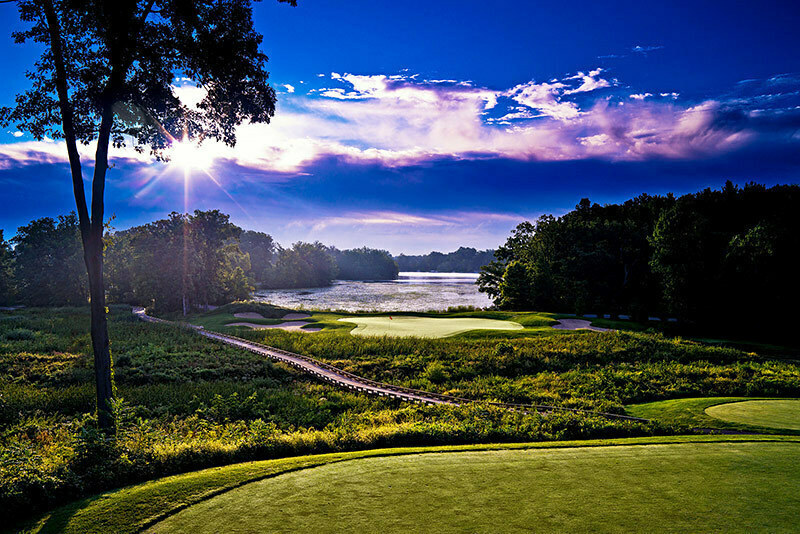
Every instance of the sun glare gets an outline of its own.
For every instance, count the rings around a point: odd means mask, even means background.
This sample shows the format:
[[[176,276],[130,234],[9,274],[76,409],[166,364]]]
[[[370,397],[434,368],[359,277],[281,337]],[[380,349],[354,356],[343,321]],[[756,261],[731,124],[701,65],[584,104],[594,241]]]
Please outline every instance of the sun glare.
[[[192,170],[207,171],[213,163],[213,157],[207,147],[203,147],[189,141],[185,140],[173,144],[169,154],[171,165],[181,168],[186,171]]]

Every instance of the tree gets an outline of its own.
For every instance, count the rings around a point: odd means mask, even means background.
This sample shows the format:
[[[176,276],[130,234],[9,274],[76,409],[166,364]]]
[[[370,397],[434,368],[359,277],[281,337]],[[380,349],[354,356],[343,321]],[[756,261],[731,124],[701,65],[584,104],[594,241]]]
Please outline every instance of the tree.
[[[259,283],[264,282],[273,263],[277,252],[276,248],[276,244],[271,236],[265,233],[248,230],[243,232],[240,237],[240,248],[244,253],[249,254],[252,272],[254,280]]]
[[[13,303],[15,295],[15,288],[13,268],[13,256],[10,243],[4,240],[3,229],[0,229],[0,306],[6,306]]]
[[[72,214],[59,216],[57,221],[49,217],[38,219],[18,228],[17,235],[11,240],[15,245],[15,277],[17,282],[20,301],[28,305],[41,306],[85,305],[88,297],[88,290],[85,278],[82,274],[82,250],[77,218],[73,212]]]
[[[508,264],[501,281],[499,289],[500,293],[500,306],[504,308],[520,311],[530,309],[532,305],[532,278],[529,267],[521,262],[515,260]]]
[[[342,280],[392,280],[397,278],[398,272],[398,265],[388,251],[364,247],[356,249],[340,250],[333,247],[329,250],[336,263],[338,273],[337,277]]]
[[[47,137],[63,139],[67,149],[91,298],[91,331],[96,381],[98,418],[101,428],[113,430],[112,402],[113,394],[103,272],[104,193],[110,147],[122,147],[127,141],[140,151],[149,148],[157,158],[176,138],[211,138],[232,145],[236,142],[235,127],[243,121],[267,123],[275,112],[275,91],[267,84],[266,57],[258,48],[263,38],[254,30],[250,0],[17,0],[21,20],[30,24],[27,30],[13,34],[17,42],[33,41],[44,46],[44,53],[28,75],[33,87],[17,96],[16,107],[0,110],[0,124],[12,124],[40,139]],[[177,73],[188,77],[205,90],[205,98],[191,110],[173,92],[173,81]],[[91,212],[87,206],[78,143],[96,143],[91,196]],[[278,0],[294,5],[296,0]]]
[[[327,247],[318,242],[312,243],[297,242],[289,249],[280,249],[274,267],[271,269],[265,285],[271,288],[290,288],[321,287],[330,286],[337,274],[337,266]]]

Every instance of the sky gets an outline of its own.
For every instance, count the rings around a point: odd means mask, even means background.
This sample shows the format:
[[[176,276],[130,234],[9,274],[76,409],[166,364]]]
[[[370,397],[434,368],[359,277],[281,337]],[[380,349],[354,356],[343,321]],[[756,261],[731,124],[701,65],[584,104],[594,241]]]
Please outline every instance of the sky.
[[[616,2],[577,1],[566,3],[407,0],[402,2],[299,0],[297,8],[267,0],[255,4],[256,29],[263,34],[271,83],[278,92],[277,112],[270,125],[242,125],[234,149],[209,143],[177,153],[170,164],[155,162],[124,149],[113,152],[106,190],[106,213],[114,216],[113,227],[121,229],[160,218],[172,211],[219,208],[241,227],[271,233],[281,244],[316,240],[342,248],[368,246],[408,254],[499,246],[518,223],[548,213],[565,214],[585,196],[598,203],[618,202],[640,194],[690,193],[706,187],[718,188],[726,182],[800,183],[800,5],[790,1]],[[29,220],[75,209],[64,148],[59,142],[38,141],[12,127],[0,132],[0,226],[8,237]],[[9,34],[20,27],[13,4],[0,4],[0,106],[13,104],[15,94],[28,88],[25,73],[40,54],[35,45],[15,45]],[[203,96],[190,80],[175,78],[175,91],[189,106]],[[84,149],[83,160],[91,162],[92,146]]]

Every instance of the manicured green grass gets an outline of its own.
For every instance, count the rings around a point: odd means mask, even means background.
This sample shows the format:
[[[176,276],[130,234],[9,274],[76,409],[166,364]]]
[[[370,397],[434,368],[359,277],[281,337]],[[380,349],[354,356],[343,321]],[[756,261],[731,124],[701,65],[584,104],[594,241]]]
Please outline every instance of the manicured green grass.
[[[800,431],[800,399],[782,399],[778,400],[752,400],[721,404],[708,407],[705,411],[709,416],[729,422],[770,428]]]
[[[28,528],[27,532],[101,533],[112,532],[122,534],[138,532],[178,511],[244,484],[300,469],[354,459],[439,452],[540,449],[545,450],[568,448],[573,450],[558,453],[581,455],[581,451],[593,447],[604,447],[600,451],[612,451],[608,445],[640,445],[634,448],[623,447],[632,451],[645,451],[649,448],[641,445],[676,444],[695,444],[699,447],[717,443],[729,446],[798,446],[798,439],[782,436],[666,436],[657,437],[539,443],[422,447],[387,449],[317,455],[243,463],[173,476],[101,494],[57,509]],[[267,505],[267,510],[277,512],[284,504],[273,501]],[[471,486],[455,488],[458,495],[471,493]],[[438,498],[452,497],[454,488],[445,489]],[[531,477],[527,470],[514,469],[511,473]],[[779,466],[797,455],[785,454],[786,460],[776,459]],[[460,471],[457,463],[456,468],[450,470],[453,477]],[[220,531],[231,532],[231,525],[227,525]],[[756,465],[751,465],[755,476],[759,473]],[[354,461],[356,473],[363,472]],[[294,530],[283,525],[280,531]],[[553,468],[558,469],[558,462],[551,462]],[[452,455],[456,462],[461,455]],[[601,460],[605,454],[595,455]],[[422,483],[422,488],[433,479]],[[481,497],[476,494],[473,499]]]
[[[460,333],[475,330],[521,330],[525,327],[515,322],[481,318],[439,318],[404,316],[393,317],[388,316],[349,317],[338,319],[343,322],[354,323],[358,326],[350,332],[354,335],[366,336],[422,337],[429,338],[439,338],[451,336]]]
[[[571,332],[549,328],[561,318],[570,316],[540,312],[479,311],[427,312],[354,312],[302,310],[312,316],[302,320],[314,323],[308,327],[320,328],[327,333],[335,331],[344,332],[352,330],[355,335],[438,337],[457,337],[463,339],[510,339],[562,335]],[[283,315],[299,311],[279,308],[261,303],[248,301],[230,304],[209,312],[192,314],[184,318],[176,313],[164,318],[200,325],[211,330],[239,333],[250,331],[248,327],[231,327],[230,323],[243,322],[267,325],[279,324]],[[603,319],[593,319],[591,324],[623,330],[644,330],[644,326],[627,321],[607,325],[608,321]],[[501,328],[473,327],[470,323],[480,319],[516,323],[522,327]],[[404,320],[435,319],[432,323],[436,328],[424,327],[421,334],[416,334],[418,324],[405,325]],[[261,313],[265,319],[243,319],[234,317],[234,313],[249,311]],[[363,327],[370,332],[361,334],[362,328],[353,329],[352,323],[365,324],[373,322],[377,324]],[[471,319],[465,322],[466,328],[457,327],[456,319]],[[438,327],[441,319],[448,319],[448,328]],[[383,328],[382,321],[396,321]],[[426,335],[427,330],[433,331],[435,335]]]
[[[654,420],[664,424],[688,427],[695,427],[748,432],[777,433],[779,428],[781,433],[795,435],[800,434],[800,429],[792,429],[792,426],[778,427],[763,424],[766,418],[751,417],[750,420],[712,416],[711,412],[727,406],[734,406],[745,401],[761,401],[766,400],[782,402],[776,399],[737,397],[709,397],[702,398],[672,399],[641,404],[627,405],[625,409],[626,413],[633,416]],[[789,401],[800,405],[799,400]],[[794,415],[795,419],[800,419],[799,415]]]
[[[325,465],[248,484],[188,508],[149,529],[157,533],[254,532],[515,532],[534,530],[546,532],[713,532],[783,532],[795,529],[800,496],[795,490],[800,481],[800,443],[688,443],[684,444],[533,450],[512,450],[408,455],[368,458]]]

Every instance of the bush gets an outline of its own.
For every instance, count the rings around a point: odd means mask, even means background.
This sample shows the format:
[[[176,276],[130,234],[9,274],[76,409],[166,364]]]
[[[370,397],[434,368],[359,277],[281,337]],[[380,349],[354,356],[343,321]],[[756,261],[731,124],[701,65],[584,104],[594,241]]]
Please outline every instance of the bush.
[[[24,328],[15,328],[8,331],[4,334],[5,339],[11,341],[21,341],[30,340],[34,339],[35,335],[31,330]]]

